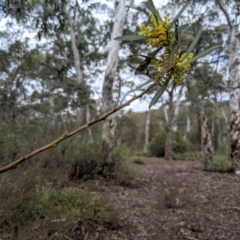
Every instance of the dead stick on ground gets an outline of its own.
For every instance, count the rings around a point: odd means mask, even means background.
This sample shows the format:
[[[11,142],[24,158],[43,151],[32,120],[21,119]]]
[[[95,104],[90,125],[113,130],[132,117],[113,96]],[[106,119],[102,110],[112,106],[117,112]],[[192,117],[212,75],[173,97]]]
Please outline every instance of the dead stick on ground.
[[[69,236],[64,235],[64,238],[68,240],[72,240],[74,239],[67,237]]]
[[[19,164],[36,155],[53,147],[57,147],[57,144],[70,137],[88,128],[92,125],[96,124],[96,123],[104,120],[109,116],[114,113],[130,105],[132,102],[141,97],[158,84],[159,80],[166,74],[171,67],[171,66],[168,68],[164,70],[158,80],[155,81],[146,89],[139,94],[135,96],[134,96],[129,100],[123,104],[114,108],[108,112],[97,118],[92,119],[91,121],[75,130],[69,133],[67,133],[63,135],[55,140],[36,150],[26,155],[7,165],[1,168],[0,169],[0,174],[1,174],[12,169],[15,169]]]
[[[88,231],[85,236],[84,239],[84,240],[88,240],[87,239],[89,232],[90,231]]]

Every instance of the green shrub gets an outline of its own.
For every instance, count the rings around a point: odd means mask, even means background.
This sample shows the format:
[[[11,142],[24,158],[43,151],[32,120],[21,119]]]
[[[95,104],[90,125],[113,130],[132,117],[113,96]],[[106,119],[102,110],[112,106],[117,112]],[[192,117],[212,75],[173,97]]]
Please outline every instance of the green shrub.
[[[218,155],[213,156],[212,160],[210,161],[208,165],[208,169],[209,171],[220,172],[233,172],[235,167],[234,166],[232,162],[228,160],[226,156],[217,154]]]
[[[134,164],[144,164],[145,163],[143,158],[139,156],[133,156],[135,157],[131,157],[133,158],[131,159]]]
[[[3,182],[0,186],[1,209],[0,210],[0,234],[2,239],[40,239],[40,235],[47,232],[48,238],[46,239],[56,239],[55,233],[59,236],[58,239],[63,239],[65,234],[77,224],[83,227],[90,222],[110,228],[115,228],[118,224],[118,218],[117,214],[112,208],[107,205],[107,201],[103,198],[96,194],[81,190],[78,188],[59,188],[50,184],[44,185],[38,185],[36,179],[30,179],[26,176],[20,183],[15,183]]]
[[[165,151],[166,132],[164,131],[161,132],[156,134],[151,140],[149,144],[149,146],[150,152],[152,156],[160,157],[164,157]],[[181,153],[185,153],[189,148],[189,144],[187,140],[185,140],[179,132],[174,132],[173,135],[173,153],[176,158],[177,155],[175,154]]]
[[[72,149],[72,147],[66,149],[66,154],[71,156],[71,152],[75,151],[75,153],[72,157],[72,167],[70,171],[70,179],[74,180],[75,179],[94,179],[98,176],[107,176],[108,172],[110,175],[115,169],[116,162],[114,162],[115,159],[111,161],[108,158],[109,151],[107,144],[103,141],[94,141],[96,142],[79,143],[78,149]],[[114,159],[114,153],[113,156]]]
[[[130,185],[134,180],[135,174],[132,174],[133,170],[129,169],[129,163],[125,160],[127,159],[128,149],[123,146],[116,146],[113,150],[109,149],[108,145],[104,141],[101,140],[90,143],[85,143],[79,144],[78,149],[72,149],[72,147],[66,149],[67,156],[72,156],[72,166],[70,171],[69,176],[71,180],[84,179],[96,179],[101,176],[110,179],[115,179],[121,184],[126,185]],[[75,150],[75,154],[70,154]]]
[[[165,131],[161,131],[163,132],[158,133],[155,135],[154,135],[149,144],[149,149],[152,156],[160,157],[164,157],[165,151],[166,132]]]
[[[219,155],[225,155],[230,154],[230,145],[225,143],[220,145],[219,144],[217,151],[215,152]]]
[[[135,152],[134,150],[132,155],[140,157],[145,156],[145,153],[142,151],[135,150]]]
[[[175,160],[183,160],[182,154],[177,153],[173,151],[172,152],[172,159]]]
[[[137,183],[136,178],[137,180],[138,175],[134,170],[130,168],[130,166],[127,156],[129,155],[128,150],[129,149],[124,146],[117,146],[114,150],[112,158],[114,163],[115,163],[115,175],[118,182],[120,184],[124,186],[134,187]]]
[[[176,153],[185,153],[189,148],[189,142],[183,138],[183,136],[178,132],[174,132],[173,137],[173,151]]]

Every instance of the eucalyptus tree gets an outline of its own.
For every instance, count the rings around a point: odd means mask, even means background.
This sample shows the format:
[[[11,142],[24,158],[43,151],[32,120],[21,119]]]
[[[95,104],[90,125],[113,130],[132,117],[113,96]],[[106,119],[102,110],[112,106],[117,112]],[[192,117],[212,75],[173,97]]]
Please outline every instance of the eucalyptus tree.
[[[239,40],[240,32],[240,5],[239,1],[229,1],[229,7],[226,7],[220,0],[216,0],[217,5],[223,14],[226,20],[229,31],[229,47],[228,51],[229,57],[228,65],[229,71],[229,81],[230,93],[229,91],[230,96],[229,100],[230,114],[230,126],[231,132],[230,137],[231,153],[231,157],[234,162],[240,164],[240,73],[239,75],[240,69],[240,38]]]
[[[113,107],[113,86],[118,64],[118,51],[120,46],[120,42],[114,40],[114,38],[122,35],[125,18],[126,11],[125,0],[115,0],[115,12],[113,28],[112,30],[110,46],[107,59],[105,74],[103,83],[102,92],[103,111],[105,112],[111,110]],[[115,122],[114,114],[105,119],[103,126],[102,137],[109,142],[112,141],[109,139],[114,139]]]
[[[0,63],[0,119],[1,123],[0,130],[1,135],[0,142],[0,148],[2,149],[0,157],[3,162],[5,158],[12,159],[21,149],[21,145],[23,145],[27,138],[26,137],[31,126],[27,125],[33,120],[35,111],[33,105],[28,103],[30,97],[29,90],[32,84],[31,79],[37,78],[39,72],[38,69],[38,65],[43,57],[36,49],[28,49],[28,39],[22,39],[22,33],[18,31],[10,32],[4,32],[6,31],[0,33],[1,44],[0,51],[1,60]]]
[[[194,54],[196,55],[207,47],[210,47],[217,44],[222,44],[214,54],[209,55],[203,60],[197,61],[193,66],[187,78],[185,78],[185,86],[184,91],[187,95],[182,97],[182,100],[190,102],[190,106],[187,102],[187,106],[194,111],[190,110],[191,114],[195,111],[199,124],[199,136],[203,127],[204,121],[201,121],[202,117],[201,113],[204,109],[203,107],[207,102],[212,104],[212,120],[212,133],[217,135],[218,140],[216,146],[218,146],[221,142],[221,131],[214,131],[215,127],[220,130],[218,106],[218,100],[221,96],[223,92],[227,92],[227,89],[225,85],[223,76],[225,69],[225,63],[226,55],[224,49],[226,45],[226,33],[222,29],[222,22],[216,22],[213,24],[213,19],[217,14],[214,8],[211,8],[211,2],[199,1],[190,1],[186,10],[183,14],[180,20],[181,24],[188,23],[189,25],[184,34],[180,34],[181,41],[187,46],[190,46],[191,40],[196,34],[201,32],[204,26],[204,30],[201,35],[201,36],[194,49]],[[187,1],[169,1],[167,5],[162,10],[176,12],[174,11]],[[208,122],[208,124],[204,126],[208,126],[208,130],[204,131],[211,133]],[[211,146],[213,141],[208,141]],[[214,149],[212,145],[210,149]],[[185,120],[189,122],[188,118]],[[214,108],[217,110],[214,112]],[[199,137],[199,143],[201,138]],[[215,103],[213,107],[213,102]]]
[[[114,40],[145,40],[153,48],[157,48],[148,56],[144,56],[145,60],[140,64],[136,71],[141,72],[151,63],[153,64],[155,71],[151,78],[138,88],[140,89],[144,86],[146,86],[144,90],[124,103],[114,108],[110,111],[105,113],[101,116],[92,120],[91,122],[69,133],[63,135],[57,139],[41,148],[19,159],[13,163],[6,166],[1,169],[0,172],[8,171],[8,170],[33,156],[54,146],[68,138],[96,123],[104,120],[109,116],[125,107],[135,100],[141,97],[146,93],[155,88],[157,90],[149,104],[149,108],[156,104],[167,88],[170,82],[178,83],[182,81],[184,73],[191,68],[191,63],[215,50],[219,46],[215,46],[206,50],[194,57],[192,51],[198,40],[200,33],[197,34],[190,47],[186,50],[183,45],[178,42],[178,34],[186,29],[186,26],[178,26],[178,19],[186,8],[187,4],[184,5],[174,19],[170,18],[169,14],[166,14],[163,20],[157,11],[152,1],[149,1],[148,7],[151,11],[149,15],[149,20],[148,24],[142,24],[140,27],[140,34],[136,35],[116,37]],[[157,56],[158,52],[160,56]]]
[[[230,134],[231,158],[235,163],[239,163],[240,155],[240,138],[239,115],[240,110],[239,97],[239,69],[240,49],[239,32],[240,34],[239,25],[239,17],[240,7],[238,1],[227,1],[224,2],[220,1],[208,1],[206,5],[202,5],[203,2],[192,1],[193,5],[200,6],[206,10],[202,14],[201,20],[203,25],[208,28],[208,36],[209,42],[220,41],[222,46],[219,50],[218,55],[213,58],[212,59],[215,65],[215,70],[211,77],[211,81],[205,79],[205,83],[213,90],[213,94],[220,93],[218,96],[223,92],[227,93],[229,97],[230,118],[229,123],[231,129]],[[219,72],[223,77],[219,85]],[[218,110],[218,105],[215,104],[215,109]],[[218,142],[221,143],[220,138],[218,135]],[[216,98],[219,98],[215,96],[215,102],[217,104]],[[200,76],[202,80],[204,75]],[[217,127],[219,130],[219,122]]]
[[[92,90],[89,85],[100,81],[100,78],[103,71],[104,59],[106,55],[106,48],[110,27],[107,20],[103,20],[102,15],[112,13],[108,5],[100,3],[95,3],[91,1],[84,1],[80,4],[76,0],[68,1],[56,1],[22,2],[17,3],[5,0],[2,4],[3,11],[11,17],[19,22],[24,28],[34,30],[37,34],[38,38],[44,40],[36,46],[47,55],[40,65],[47,71],[52,71],[53,75],[51,81],[43,83],[53,93],[52,103],[61,102],[65,101],[65,107],[71,106],[71,110],[77,114],[78,110],[80,111],[80,119],[79,123],[82,125],[89,121],[89,113],[90,95]],[[71,85],[73,91],[69,92]],[[73,81],[77,82],[76,86]]]

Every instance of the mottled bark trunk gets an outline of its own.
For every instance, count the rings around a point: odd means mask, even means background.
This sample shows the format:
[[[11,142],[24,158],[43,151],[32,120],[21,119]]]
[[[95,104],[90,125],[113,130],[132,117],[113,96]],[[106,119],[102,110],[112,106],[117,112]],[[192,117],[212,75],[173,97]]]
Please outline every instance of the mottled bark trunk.
[[[186,119],[186,129],[184,138],[187,139],[191,130],[191,124],[189,114]]]
[[[203,110],[202,110],[200,114],[201,118],[201,145],[203,157],[203,164],[204,170],[207,170],[209,162],[210,161],[211,161],[213,153],[213,146],[210,132],[207,125],[207,118]]]
[[[216,123],[216,127],[217,143],[217,149],[222,143],[222,131],[220,123],[219,110],[217,95],[215,93],[215,107]]]
[[[199,139],[199,143],[198,150],[200,151],[202,150],[201,135],[201,128],[202,124],[201,115],[201,109],[198,104],[195,108],[197,116],[198,129],[199,137],[200,135]]]
[[[239,36],[236,35],[240,33],[233,27],[232,26],[230,38],[230,42],[229,47],[230,45],[229,58],[229,66],[230,86],[231,88],[230,93],[230,98],[229,102],[230,110],[230,126],[231,132],[230,136],[231,148],[231,157],[233,161],[239,164],[240,162],[240,72],[239,68],[240,56],[240,40]]]
[[[211,126],[212,124],[211,129],[211,137],[212,135],[214,139],[215,129],[215,118],[213,115],[212,119],[212,123]]]
[[[164,158],[167,160],[172,160],[172,136],[173,138],[172,130],[168,130],[166,138],[165,147],[165,154]]]
[[[163,111],[164,109],[164,115],[166,123],[170,122],[169,121],[168,112],[167,106],[164,106]]]
[[[146,115],[145,130],[145,136],[144,149],[144,153],[147,153],[148,149],[149,141],[150,125],[150,111],[148,110]]]
[[[182,85],[179,90],[178,93],[176,100],[176,103],[174,108],[173,121],[173,130],[174,132],[178,130],[178,125],[177,127],[176,121],[178,117],[180,109],[181,100],[183,89],[184,86]]]
[[[102,96],[103,110],[104,112],[108,111],[113,108],[113,87],[114,79],[116,74],[118,61],[118,51],[120,46],[120,42],[113,39],[116,37],[121,36],[123,32],[123,28],[125,17],[126,10],[125,9],[125,0],[115,0],[115,16],[112,33],[110,47],[108,55],[104,79],[102,90]],[[104,120],[102,128],[102,138],[106,140],[106,141],[110,143],[114,140],[115,124],[115,115],[113,114]]]
[[[230,19],[230,15],[225,8],[225,6],[220,0],[216,0],[217,4],[224,15],[227,21],[230,31],[229,54],[229,63],[230,95],[229,103],[230,111],[230,129],[231,131],[230,136],[231,154],[231,158],[235,163],[240,164],[240,64],[239,66],[240,60],[240,36],[239,38],[240,33],[238,30],[238,25],[237,21],[239,16],[237,15],[233,16],[233,19]]]
[[[74,23],[70,14],[69,11],[65,13],[66,14],[69,20],[70,26],[71,40],[71,44],[74,60],[74,64],[77,77],[76,78],[77,83],[82,84],[80,83],[84,82],[83,73],[81,67],[81,59],[77,46],[76,42],[76,38],[74,28]],[[80,115],[79,119],[80,123],[80,125],[82,125],[86,124],[89,120],[90,116],[89,118],[90,111],[89,113],[89,108],[87,105],[85,106],[80,107],[80,112],[79,110]],[[92,129],[88,128],[88,133],[91,140],[92,140],[92,135],[91,130]]]
[[[173,136],[173,124],[174,110],[173,95],[175,87],[175,86],[174,82],[171,89],[171,91],[169,91],[169,95],[168,112],[168,116],[167,133],[165,145],[165,154],[164,158],[167,160],[172,160],[172,154]]]

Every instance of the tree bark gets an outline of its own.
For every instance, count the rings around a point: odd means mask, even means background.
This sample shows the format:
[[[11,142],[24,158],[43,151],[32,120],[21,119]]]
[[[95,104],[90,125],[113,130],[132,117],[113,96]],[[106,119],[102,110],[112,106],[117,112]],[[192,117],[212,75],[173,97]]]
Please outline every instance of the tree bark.
[[[240,88],[239,90],[240,85],[239,64],[238,66],[240,59],[240,41],[235,28],[233,27],[230,33],[230,42],[229,61],[229,65],[230,87],[231,87],[230,94],[230,98],[229,102],[230,110],[230,126],[231,132],[230,136],[231,146],[231,157],[233,161],[239,164],[240,162]]]
[[[149,141],[150,125],[150,110],[148,110],[146,116],[145,131],[145,138],[144,149],[144,153],[147,153],[148,149]]]
[[[204,170],[207,170],[209,162],[210,161],[211,161],[213,153],[213,146],[210,132],[207,125],[207,118],[203,110],[202,109],[200,114],[201,118],[201,147],[203,155],[203,164]]]
[[[229,62],[230,94],[229,104],[230,110],[230,135],[231,157],[232,161],[238,164],[240,163],[240,73],[239,75],[240,69],[239,63],[240,61],[240,41],[238,27],[236,23],[234,24],[238,17],[236,15],[234,21],[231,21],[229,15],[220,0],[216,1],[224,15],[227,21],[230,31],[229,54]]]
[[[186,119],[186,130],[184,138],[187,139],[191,130],[191,124],[189,114]]]
[[[83,73],[81,67],[81,59],[77,46],[76,42],[76,38],[74,28],[74,23],[71,16],[69,11],[67,11],[66,14],[69,20],[70,25],[71,45],[74,58],[74,64],[77,77],[76,78],[77,83],[82,84],[80,83],[84,82]],[[80,107],[80,125],[84,125],[85,124],[90,120],[90,117],[89,106],[88,105]],[[92,140],[92,135],[91,130],[92,129],[88,128],[88,132],[91,142]]]
[[[222,143],[222,131],[220,123],[219,111],[219,107],[218,103],[217,94],[215,94],[215,109],[216,119],[216,123],[217,139],[217,149]]]
[[[118,61],[118,51],[120,46],[120,42],[113,39],[116,37],[122,35],[126,11],[125,6],[125,0],[115,0],[115,17],[113,27],[109,52],[108,54],[104,80],[102,88],[102,100],[103,106],[102,108],[104,112],[108,111],[113,108],[113,87],[114,79],[116,74]],[[114,114],[109,117],[105,119],[102,128],[102,138],[110,143],[114,139],[115,123],[115,116]]]
[[[173,95],[175,87],[176,86],[174,82],[171,89],[169,92],[169,97],[168,112],[168,116],[167,133],[165,145],[165,154],[164,158],[167,160],[172,160],[172,154],[173,136],[173,126],[174,108]]]
[[[175,133],[178,129],[176,122],[177,118],[179,114],[181,101],[182,94],[184,85],[182,85],[179,90],[178,93],[175,106],[174,108],[173,121],[173,130]]]

